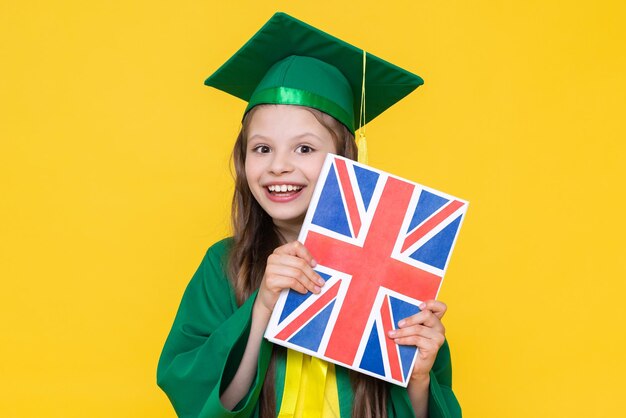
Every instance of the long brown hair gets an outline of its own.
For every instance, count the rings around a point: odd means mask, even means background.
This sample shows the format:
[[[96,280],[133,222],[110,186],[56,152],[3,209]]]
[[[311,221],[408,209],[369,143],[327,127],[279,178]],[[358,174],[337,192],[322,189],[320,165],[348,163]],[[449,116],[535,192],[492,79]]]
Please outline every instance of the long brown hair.
[[[232,160],[234,169],[235,189],[232,204],[233,245],[229,256],[228,271],[234,287],[238,303],[242,304],[260,285],[265,270],[267,258],[276,248],[284,243],[284,239],[276,229],[271,218],[261,207],[253,196],[248,186],[245,174],[245,164],[247,145],[247,130],[255,110],[264,105],[260,105],[251,109],[245,116],[232,153]],[[352,417],[386,417],[387,387],[383,381],[351,371],[350,378],[354,392]],[[316,109],[303,107],[314,115],[319,123],[327,129],[332,137],[339,155],[355,160],[357,155],[357,149],[353,134],[342,124],[332,117]],[[267,372],[260,397],[260,418],[272,418],[276,416],[275,383],[274,363],[277,352],[283,349],[276,346]]]

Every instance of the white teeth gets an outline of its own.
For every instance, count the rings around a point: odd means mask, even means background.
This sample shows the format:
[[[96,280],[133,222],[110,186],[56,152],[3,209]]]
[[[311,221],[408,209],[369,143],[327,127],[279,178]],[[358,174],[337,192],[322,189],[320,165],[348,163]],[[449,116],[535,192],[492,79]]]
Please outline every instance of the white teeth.
[[[268,188],[270,192],[285,192],[298,191],[302,189],[302,186],[294,185],[288,185],[282,184],[284,185],[269,185]]]

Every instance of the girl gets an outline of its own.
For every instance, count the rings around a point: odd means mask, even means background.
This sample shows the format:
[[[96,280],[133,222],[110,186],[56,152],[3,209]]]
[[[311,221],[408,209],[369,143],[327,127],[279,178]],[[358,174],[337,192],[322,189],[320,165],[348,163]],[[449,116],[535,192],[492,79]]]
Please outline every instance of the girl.
[[[233,237],[213,244],[187,288],[159,361],[156,381],[169,397],[180,417],[246,417],[250,416],[347,417],[459,417],[460,409],[451,389],[450,357],[441,320],[447,307],[439,301],[425,301],[419,313],[400,322],[400,329],[387,336],[399,344],[418,346],[419,352],[407,389],[397,386],[273,345],[262,337],[280,293],[285,289],[318,294],[325,282],[314,270],[317,262],[297,238],[326,154],[330,152],[355,159],[357,150],[354,140],[354,91],[353,71],[337,69],[356,49],[287,15],[277,14],[227,63],[206,82],[249,101],[233,153],[236,180],[233,204]],[[302,48],[302,44],[327,45],[336,42],[342,54],[317,54]],[[394,95],[387,83],[383,83],[385,100],[392,103],[407,94],[405,80],[399,80],[401,92]],[[398,74],[409,74],[415,89],[421,79],[394,66],[390,78],[398,82]],[[232,85],[237,78],[253,85],[250,92]],[[375,112],[379,113],[391,104],[383,103]],[[285,39],[298,39],[298,44],[285,43]],[[250,62],[258,75],[250,74]]]

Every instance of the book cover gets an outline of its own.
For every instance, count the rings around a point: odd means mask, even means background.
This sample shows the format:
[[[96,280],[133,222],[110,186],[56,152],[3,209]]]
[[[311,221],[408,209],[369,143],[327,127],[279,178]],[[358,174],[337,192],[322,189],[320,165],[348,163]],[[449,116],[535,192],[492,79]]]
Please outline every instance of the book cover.
[[[287,289],[279,297],[265,335],[270,341],[378,378],[406,387],[417,353],[417,347],[397,345],[387,335],[388,330],[397,329],[399,320],[419,312],[421,301],[436,299],[462,222],[468,206],[466,201],[345,158],[330,154],[326,158],[298,239],[305,245],[318,263],[315,269],[326,281],[320,294],[303,294]]]

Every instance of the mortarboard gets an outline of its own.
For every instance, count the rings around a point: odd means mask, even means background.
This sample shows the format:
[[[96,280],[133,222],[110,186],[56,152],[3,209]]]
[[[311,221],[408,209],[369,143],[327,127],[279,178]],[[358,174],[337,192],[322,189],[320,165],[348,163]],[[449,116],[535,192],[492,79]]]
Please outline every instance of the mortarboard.
[[[225,63],[206,80],[205,84],[224,91],[248,102],[247,111],[258,104],[286,104],[307,106],[318,109],[334,117],[348,127],[351,132],[373,119],[423,83],[420,77],[330,35],[284,13],[276,13],[258,32]],[[367,92],[367,107],[363,110],[362,93]]]

